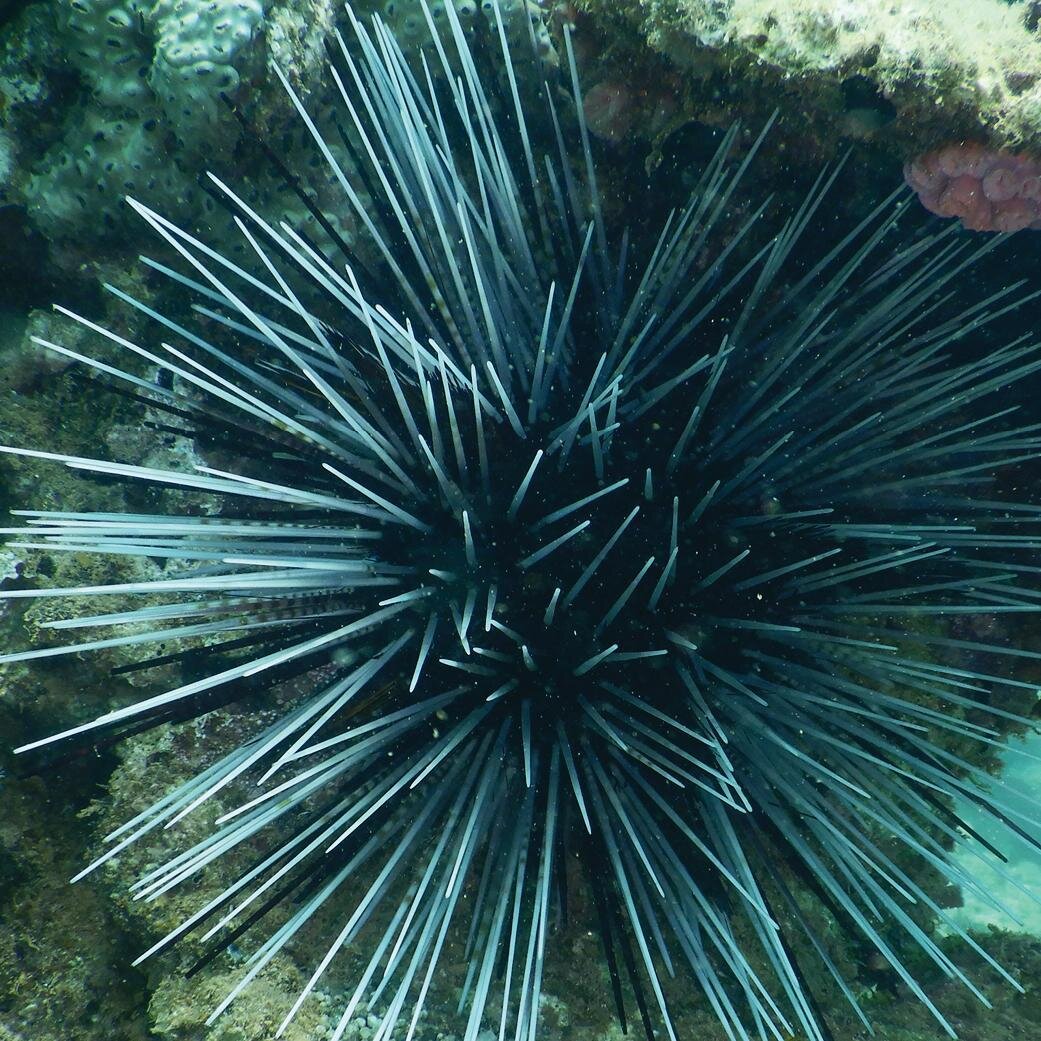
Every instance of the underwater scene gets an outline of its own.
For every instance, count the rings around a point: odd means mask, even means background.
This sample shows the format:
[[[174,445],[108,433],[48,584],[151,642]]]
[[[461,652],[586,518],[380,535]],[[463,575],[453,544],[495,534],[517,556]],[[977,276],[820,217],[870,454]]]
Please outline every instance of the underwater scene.
[[[1041,2],[1010,0],[7,0],[0,16],[0,1041],[1041,1041]]]

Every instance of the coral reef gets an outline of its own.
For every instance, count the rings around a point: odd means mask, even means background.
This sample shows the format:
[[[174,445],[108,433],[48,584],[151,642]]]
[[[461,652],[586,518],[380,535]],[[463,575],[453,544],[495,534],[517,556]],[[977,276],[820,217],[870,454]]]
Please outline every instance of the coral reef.
[[[994,146],[1036,144],[1038,123],[1027,118],[1035,101],[1035,37],[1019,31],[1018,9],[982,2],[932,16],[939,4],[779,0],[773,3],[583,0],[598,20],[579,18],[575,43],[594,104],[622,92],[626,104],[606,113],[606,139],[624,147],[623,133],[657,141],[690,117],[723,127],[740,114],[757,126],[774,105],[781,105],[782,149],[789,120],[803,131],[807,154],[826,154],[852,138],[883,147],[900,161],[962,136],[988,136]],[[290,999],[314,953],[290,951],[271,981],[260,979],[224,1020],[207,1028],[204,1016],[241,971],[236,965],[203,981],[181,978],[189,959],[154,964],[147,979],[125,968],[170,926],[176,906],[127,900],[123,886],[146,858],[131,860],[70,891],[66,880],[85,865],[80,851],[146,804],[159,768],[174,784],[190,776],[186,756],[231,733],[237,723],[219,712],[172,744],[147,735],[129,741],[118,762],[89,755],[36,779],[20,780],[10,757],[0,753],[0,1040],[12,1041],[114,1041],[250,1041],[271,1036],[275,1009]],[[138,327],[98,303],[89,286],[114,276],[105,252],[127,231],[120,176],[158,207],[183,215],[208,202],[194,187],[199,165],[229,161],[251,182],[249,202],[284,213],[315,235],[313,217],[294,199],[286,202],[265,163],[242,151],[237,124],[197,81],[179,77],[174,63],[153,72],[156,22],[112,28],[122,42],[112,48],[113,68],[101,76],[87,36],[71,31],[62,4],[28,3],[0,28],[0,202],[21,210],[28,202],[63,271],[77,274],[77,286],[62,285],[60,298],[133,339]],[[63,371],[60,358],[38,363],[26,333],[80,347],[47,311],[12,318],[5,309],[4,363],[0,368],[0,423],[7,441],[75,452],[84,440],[118,453],[125,435],[146,455],[149,432]],[[281,0],[266,4],[262,22],[228,65],[238,78],[238,98],[270,141],[286,142],[284,98],[269,69],[276,60],[311,106],[319,103],[326,60],[323,41],[344,16],[340,0]],[[1024,996],[986,982],[994,1009],[985,1009],[946,975],[918,966],[924,990],[972,1041],[1037,1041],[1041,1035],[1041,945],[1027,937],[993,933],[975,937],[1028,986]],[[73,689],[81,690],[88,715],[108,709],[112,698],[141,696],[108,672],[128,657],[105,652],[30,672],[9,667],[0,684],[0,728],[7,746],[54,723]],[[602,1000],[598,941],[582,932],[560,958],[547,962],[543,1037],[590,1041],[621,1036]],[[840,937],[835,922],[813,918],[830,954],[848,977],[883,1041],[938,1041],[946,1036],[901,982]],[[39,460],[15,460],[0,469],[0,496],[6,506],[36,494],[49,509],[126,511],[123,488],[87,483]],[[10,550],[0,570],[8,583],[67,584],[146,574],[146,569],[105,572],[81,556]],[[35,308],[60,295],[5,223],[0,232],[12,279],[31,281]],[[0,646],[22,645],[49,615],[16,602],[0,618]],[[684,1036],[724,1041],[713,1013],[683,998],[677,1012]],[[838,991],[825,994],[825,1014],[843,1041],[865,1036]],[[321,1037],[336,1021],[323,994],[316,1010],[302,1009],[300,1024]],[[83,168],[66,171],[53,213],[41,195],[63,154]],[[308,170],[327,212],[336,196],[335,179]],[[389,15],[404,40],[416,0],[402,0]],[[365,1041],[379,1024],[371,1013],[350,1025],[344,1037]],[[183,124],[172,99],[194,85],[201,93]],[[159,863],[175,853],[178,835],[174,828],[150,851]],[[285,155],[297,160],[309,148],[306,134],[289,135]],[[152,15],[157,3],[88,8]],[[148,496],[147,509],[168,510],[177,492]],[[184,130],[194,118],[202,129],[203,155]],[[981,20],[1001,28],[960,44]],[[132,291],[161,310],[153,284]],[[954,944],[944,945],[959,968],[971,966]],[[557,4],[555,24],[575,18],[568,5]],[[97,799],[89,819],[75,820],[89,797]],[[71,1017],[86,993],[92,996],[85,1016]],[[339,230],[352,242],[353,221],[345,214]],[[732,38],[717,31],[732,20],[738,29]],[[506,19],[511,41],[524,23]],[[168,459],[185,450],[184,443],[166,446]],[[707,29],[703,40],[694,36],[694,17]],[[135,373],[151,382],[156,374],[143,365]],[[167,84],[169,108],[155,88]],[[465,17],[468,0],[452,0]],[[661,123],[646,116],[670,112]]]
[[[5,45],[8,63],[0,49],[0,102],[6,94],[15,126],[28,129],[17,141],[0,134],[0,186],[6,182],[9,198],[27,208],[33,226],[50,240],[53,263],[68,274],[84,262],[84,241],[90,241],[94,257],[106,237],[113,246],[130,233],[130,218],[122,198],[127,195],[145,198],[174,216],[216,224],[227,234],[232,225],[196,183],[204,169],[249,174],[250,203],[263,212],[286,217],[315,232],[312,215],[301,204],[281,213],[280,180],[257,149],[241,148],[242,129],[222,100],[222,96],[246,105],[251,124],[267,137],[279,139],[284,157],[307,155],[309,136],[286,126],[289,110],[275,70],[279,69],[308,97],[318,121],[337,95],[325,72],[325,43],[348,22],[341,0],[234,0],[75,0],[14,21]],[[416,52],[430,37],[418,0],[358,3],[359,16],[381,12],[406,49]],[[514,44],[531,36],[548,59],[555,54],[538,6],[530,0],[505,0],[501,8],[506,35]],[[479,12],[474,0],[453,0],[465,24],[472,25]],[[434,21],[444,22],[444,4],[431,4]],[[43,69],[34,83],[21,82],[35,65]],[[319,197],[336,180],[330,177],[315,187]],[[349,156],[336,144],[338,159],[349,168]],[[337,232],[349,237],[354,229],[338,223]]]
[[[447,996],[468,1019],[467,1035],[515,1019],[518,1037],[569,1026],[573,1014],[546,983],[568,931],[549,932],[576,897],[603,953],[597,972],[624,1024],[623,970],[648,1036],[656,1023],[675,1038],[697,992],[733,1038],[794,1025],[813,1041],[829,1036],[815,1003],[831,988],[863,1024],[857,964],[898,981],[928,1005],[923,984],[952,965],[933,933],[939,920],[1000,975],[1003,971],[945,913],[951,887],[978,885],[948,853],[975,844],[948,806],[966,795],[999,827],[1009,819],[969,748],[1031,721],[997,704],[1021,645],[971,632],[1036,605],[1035,522],[1021,452],[1038,448],[1034,425],[1003,406],[1041,366],[1038,346],[1006,334],[976,282],[966,304],[951,292],[964,270],[942,234],[903,246],[888,203],[850,226],[819,227],[832,182],[823,177],[794,213],[773,200],[736,206],[750,159],[736,127],[720,140],[691,191],[651,193],[634,236],[605,215],[574,68],[539,91],[499,92],[498,52],[473,51],[448,8],[453,58],[438,36],[439,77],[412,75],[413,55],[361,27],[340,72],[365,201],[350,186],[319,128],[306,124],[373,244],[374,265],[340,239],[327,257],[289,226],[273,226],[217,180],[247,246],[232,260],[138,201],[131,204],[180,259],[165,275],[167,307],[115,288],[162,354],[69,311],[101,344],[77,359],[132,396],[156,430],[196,440],[206,456],[124,436],[101,457],[11,445],[2,452],[132,484],[124,510],[30,512],[24,541],[114,577],[63,587],[44,577],[7,594],[14,601],[81,597],[69,643],[3,654],[6,665],[129,647],[139,671],[176,670],[157,693],[112,690],[113,707],[45,729],[19,749],[34,756],[165,727],[126,756],[120,776],[146,802],[95,863],[140,869],[133,896],[162,902],[148,953],[234,968],[246,943],[249,967],[206,1022],[212,1024],[266,966],[292,983],[294,943],[315,967],[278,1031],[321,1011],[313,990],[341,972],[334,1039],[370,1009],[385,1036]],[[170,1034],[200,1028],[171,988],[176,995],[155,1022]],[[142,597],[142,606],[110,613],[108,595]],[[673,954],[697,987],[671,986]],[[944,627],[949,614],[973,619],[960,638]],[[183,496],[146,509],[167,485]],[[968,685],[961,655],[981,655]],[[258,1030],[274,1026],[265,995]],[[983,494],[972,478],[1003,476]]]

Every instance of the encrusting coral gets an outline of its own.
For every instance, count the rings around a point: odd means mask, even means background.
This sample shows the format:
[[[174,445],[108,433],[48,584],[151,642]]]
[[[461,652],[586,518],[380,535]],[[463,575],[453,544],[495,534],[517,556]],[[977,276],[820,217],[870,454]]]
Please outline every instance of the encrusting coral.
[[[58,13],[58,27],[76,69],[92,93],[88,104],[72,113],[65,134],[43,158],[27,191],[38,227],[51,233],[77,227],[89,212],[92,221],[115,227],[121,223],[120,197],[129,191],[145,192],[176,205],[192,180],[189,158],[228,150],[235,138],[220,100],[221,93],[234,96],[241,79],[259,67],[260,55],[255,47],[264,15],[261,0],[241,0],[219,4],[203,0],[121,0],[75,0]],[[168,134],[177,141],[173,156]]]

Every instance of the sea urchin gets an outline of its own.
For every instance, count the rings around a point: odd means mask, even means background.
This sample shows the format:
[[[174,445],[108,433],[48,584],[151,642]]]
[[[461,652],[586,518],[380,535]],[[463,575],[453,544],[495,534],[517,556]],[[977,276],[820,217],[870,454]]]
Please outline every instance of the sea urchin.
[[[930,1001],[890,939],[894,927],[938,967],[980,993],[907,910],[912,902],[944,914],[898,861],[897,849],[958,885],[980,888],[947,854],[963,838],[952,800],[967,799],[1013,828],[1015,813],[983,786],[987,774],[949,749],[954,739],[997,742],[992,684],[1014,685],[1003,657],[1038,655],[957,635],[951,617],[1037,610],[1037,505],[1003,500],[1000,475],[1039,455],[1041,424],[1018,425],[1002,393],[1041,368],[1037,346],[1023,341],[965,357],[964,338],[1010,306],[1004,294],[955,310],[945,289],[974,256],[949,233],[892,250],[893,198],[793,278],[792,259],[837,173],[824,177],[775,235],[755,245],[763,209],[734,218],[732,196],[758,144],[736,163],[734,130],[647,250],[610,232],[603,214],[569,41],[564,79],[530,100],[496,6],[473,38],[448,6],[427,15],[433,44],[418,60],[407,59],[378,19],[337,43],[333,71],[345,123],[335,144],[283,82],[370,246],[353,252],[323,217],[326,242],[262,218],[228,184],[209,178],[235,216],[246,249],[231,260],[135,200],[129,203],[184,261],[181,271],[151,260],[202,320],[186,325],[113,288],[156,327],[156,345],[146,348],[69,311],[70,317],[164,373],[157,383],[51,343],[45,344],[125,386],[231,468],[178,471],[12,448],[86,472],[198,492],[200,508],[173,515],[30,512],[26,546],[166,560],[163,576],[127,585],[14,591],[7,596],[141,594],[146,606],[58,623],[113,632],[87,643],[7,655],[7,661],[117,646],[177,643],[184,683],[27,746],[118,734],[195,716],[293,678],[297,698],[277,721],[115,832],[103,860],[249,780],[258,783],[205,839],[147,873],[135,891],[151,898],[183,885],[233,849],[253,859],[241,877],[141,957],[199,929],[217,953],[269,914],[283,914],[216,1017],[320,909],[342,908],[342,921],[282,1029],[347,944],[365,953],[334,1038],[360,1009],[379,1010],[375,1041],[413,1034],[430,989],[444,973],[457,984],[467,1041],[488,1026],[502,1038],[535,1041],[546,952],[569,886],[586,894],[619,1015],[634,996],[644,1024],[676,1037],[664,983],[674,973],[695,979],[731,1038],[826,1034],[798,959],[812,957],[857,1004],[789,882],[797,876],[925,1002]]]

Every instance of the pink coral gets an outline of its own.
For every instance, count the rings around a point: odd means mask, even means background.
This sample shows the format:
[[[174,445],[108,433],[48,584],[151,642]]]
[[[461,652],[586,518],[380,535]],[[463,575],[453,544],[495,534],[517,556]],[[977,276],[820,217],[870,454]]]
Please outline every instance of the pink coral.
[[[1000,150],[992,150],[979,143],[962,142],[922,155],[905,166],[905,180],[917,193],[922,204],[933,213],[947,217],[959,217],[968,230],[1013,232],[1026,228],[1041,229],[1041,160]]]

